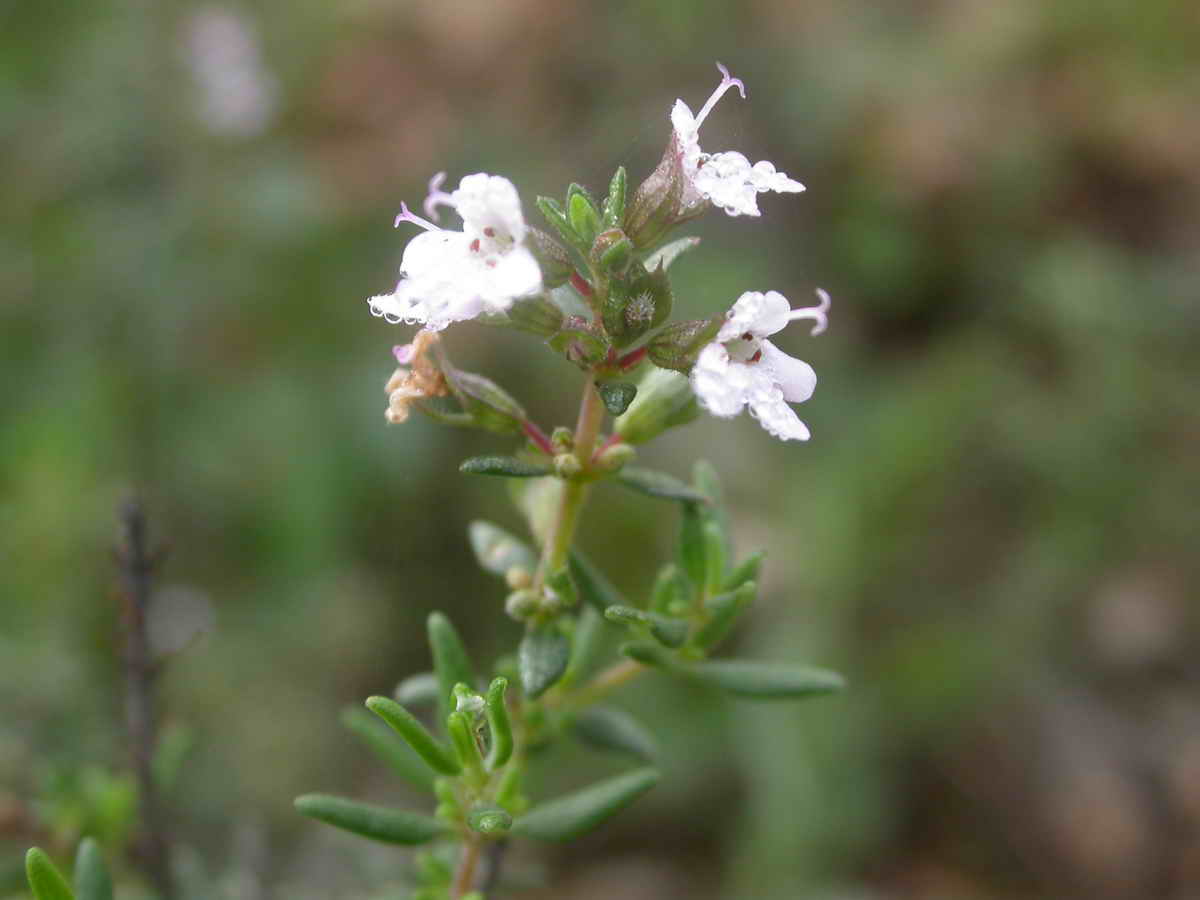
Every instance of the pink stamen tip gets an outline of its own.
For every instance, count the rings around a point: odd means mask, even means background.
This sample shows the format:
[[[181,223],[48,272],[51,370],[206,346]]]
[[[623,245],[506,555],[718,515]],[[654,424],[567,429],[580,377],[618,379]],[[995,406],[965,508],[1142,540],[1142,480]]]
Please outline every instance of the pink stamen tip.
[[[716,66],[723,77],[722,84],[723,87],[733,86],[737,87],[742,99],[746,98],[745,86],[741,79],[732,78],[728,69],[721,63],[717,61]]]
[[[430,219],[435,222],[439,221],[437,206],[455,206],[452,195],[441,190],[441,186],[447,177],[445,172],[439,172],[430,178],[428,185],[428,192],[423,204],[423,210]]]
[[[401,365],[407,365],[412,361],[415,350],[414,344],[409,344],[403,345],[397,345],[393,347],[393,354],[397,361]]]
[[[406,203],[402,201],[401,206],[401,211],[396,217],[394,223],[394,227],[398,227],[403,222],[409,222],[429,231],[440,231],[441,229],[436,225],[416,215],[408,208]]]

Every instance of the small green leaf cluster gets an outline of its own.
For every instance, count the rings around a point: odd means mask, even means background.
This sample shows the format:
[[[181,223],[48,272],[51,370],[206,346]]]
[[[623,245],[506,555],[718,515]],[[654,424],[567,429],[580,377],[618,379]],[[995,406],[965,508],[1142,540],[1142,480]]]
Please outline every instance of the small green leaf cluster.
[[[679,505],[681,527],[674,559],[663,567],[649,596],[639,603],[629,602],[608,576],[576,548],[569,548],[561,565],[551,565],[524,540],[495,524],[478,520],[469,526],[470,542],[480,566],[511,588],[507,610],[526,625],[516,655],[498,660],[489,679],[482,679],[454,627],[442,613],[431,613],[427,625],[434,670],[404,679],[391,697],[376,696],[344,714],[344,724],[403,779],[433,795],[432,813],[385,808],[327,794],[308,794],[295,800],[300,813],[364,837],[392,844],[435,846],[417,859],[417,900],[446,900],[463,860],[486,844],[514,836],[549,841],[569,841],[604,823],[659,781],[657,742],[651,730],[621,708],[601,703],[619,684],[650,672],[686,678],[738,697],[757,699],[803,698],[839,689],[842,679],[832,672],[793,664],[709,658],[756,596],[763,555],[735,556],[716,472],[701,461],[689,483],[663,473],[627,466],[614,481],[634,491]],[[527,770],[543,750],[561,737],[570,737],[599,750],[624,756],[637,768],[561,796],[534,803],[525,792]],[[605,670],[600,657],[607,645],[606,632],[625,635],[616,660]],[[523,486],[537,476],[505,472]],[[557,498],[571,488],[558,481]],[[437,849],[439,839],[450,852]]]
[[[89,837],[84,839],[79,845],[75,859],[73,880],[69,882],[54,864],[44,851],[36,847],[30,849],[26,856],[26,877],[35,900],[114,900],[112,880],[96,840]]]

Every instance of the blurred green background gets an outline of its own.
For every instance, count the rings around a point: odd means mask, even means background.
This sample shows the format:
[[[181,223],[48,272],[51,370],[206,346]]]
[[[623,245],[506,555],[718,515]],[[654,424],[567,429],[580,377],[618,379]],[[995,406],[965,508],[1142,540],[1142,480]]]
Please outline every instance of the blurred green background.
[[[810,187],[801,197],[763,196],[761,220],[711,215],[691,229],[705,244],[674,269],[681,316],[711,314],[747,290],[779,289],[801,306],[819,284],[834,295],[830,332],[816,340],[789,329],[780,345],[815,365],[821,384],[800,413],[815,434],[809,445],[775,443],[751,420],[699,420],[644,453],[643,461],[683,476],[701,453],[724,473],[740,547],[770,552],[762,600],[735,641],[739,653],[808,660],[849,674],[847,694],[796,706],[740,705],[659,678],[621,694],[663,737],[667,775],[659,788],[607,828],[564,850],[517,849],[512,869],[559,887],[529,898],[1190,898],[1200,883],[1200,413],[1200,55],[1200,6],[1163,0],[952,0],[897,3],[673,0],[578,5],[554,0],[363,0],[222,5],[95,0],[88,3],[3,3],[0,39],[0,382],[0,861],[38,840],[62,856],[79,829],[101,830],[116,855],[123,809],[120,638],[112,558],[118,504],[139,491],[171,556],[160,585],[175,625],[212,624],[170,661],[161,686],[167,724],[193,736],[170,803],[181,859],[202,897],[398,898],[401,857],[298,818],[290,799],[309,789],[414,803],[338,725],[338,709],[428,666],[421,625],[429,609],[446,608],[483,660],[516,642],[497,584],[473,565],[464,529],[477,516],[520,527],[502,489],[457,475],[458,460],[506,442],[421,421],[386,427],[382,386],[408,330],[371,318],[363,300],[392,286],[406,233],[389,227],[402,199],[418,202],[433,171],[505,173],[531,202],[576,180],[601,189],[617,164],[643,176],[659,159],[676,96],[697,107],[715,85],[717,58],[747,82],[749,101],[727,98],[705,125],[705,146],[769,159]],[[547,425],[570,420],[577,374],[527,336],[463,325],[447,335],[455,359],[504,383]],[[581,541],[630,594],[645,590],[673,538],[672,509],[602,488],[589,509]],[[577,780],[605,760],[563,751],[543,783]]]

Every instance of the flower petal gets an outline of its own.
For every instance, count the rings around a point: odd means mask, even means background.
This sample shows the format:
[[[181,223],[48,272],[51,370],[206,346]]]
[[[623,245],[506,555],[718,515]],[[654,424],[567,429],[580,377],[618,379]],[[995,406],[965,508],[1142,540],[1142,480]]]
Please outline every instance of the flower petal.
[[[484,173],[477,173],[464,177],[451,197],[464,223],[464,230],[472,239],[495,238],[503,244],[519,243],[523,241],[527,231],[518,193],[512,182],[505,178]]]
[[[782,440],[794,440],[807,441],[810,437],[809,429],[799,418],[793,409],[780,397],[762,397],[750,402],[751,413],[768,433]]]
[[[757,365],[768,373],[773,381],[782,391],[783,397],[786,401],[795,403],[804,402],[812,396],[817,380],[815,372],[809,364],[786,354],[769,341],[763,340],[760,346],[762,356]]]
[[[756,338],[763,338],[781,330],[787,325],[790,305],[787,299],[777,291],[764,292],[746,292],[741,295],[726,315],[726,321],[719,332],[717,339],[722,342],[736,339],[748,333]]]
[[[515,298],[540,291],[542,284],[540,268],[533,254],[525,246],[515,246],[506,253],[496,254],[483,260],[480,281],[480,295],[485,304],[493,311],[507,310]]]
[[[745,365],[732,362],[726,349],[717,341],[706,346],[699,355],[690,375],[692,387],[701,406],[714,415],[726,418],[736,416],[744,408],[750,381]]]
[[[805,190],[804,186],[776,170],[772,163],[764,160],[752,165],[744,155],[735,151],[710,154],[702,160],[694,178],[696,189],[706,198],[732,216],[745,215],[760,216],[756,198],[757,193],[766,191],[787,192],[799,192]]]

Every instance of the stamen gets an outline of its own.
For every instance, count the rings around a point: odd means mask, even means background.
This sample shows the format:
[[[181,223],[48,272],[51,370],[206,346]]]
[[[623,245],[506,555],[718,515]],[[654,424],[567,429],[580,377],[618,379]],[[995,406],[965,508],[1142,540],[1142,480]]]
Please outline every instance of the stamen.
[[[829,294],[819,287],[816,292],[820,302],[818,306],[793,310],[788,316],[788,321],[794,321],[802,319],[812,319],[815,323],[811,332],[811,336],[817,336],[826,330],[828,322],[827,315],[831,302]]]
[[[739,79],[731,77],[727,68],[718,61],[716,66],[722,75],[722,81],[705,103],[695,118],[695,122],[697,129],[722,96],[732,87],[737,87],[742,99],[746,98],[744,83]]]
[[[423,210],[428,218],[435,222],[439,221],[437,206],[448,206],[452,208],[456,207],[451,194],[445,192],[440,189],[447,176],[445,172],[438,172],[430,180],[428,184],[428,194],[423,203]]]
[[[397,345],[393,347],[393,353],[397,361],[401,365],[407,365],[411,363],[415,353],[415,344],[412,343],[404,345]]]
[[[406,203],[402,201],[400,214],[398,214],[394,222],[394,227],[399,227],[400,223],[406,221],[416,225],[428,231],[438,231],[442,230],[436,225],[416,215],[407,207]]]

